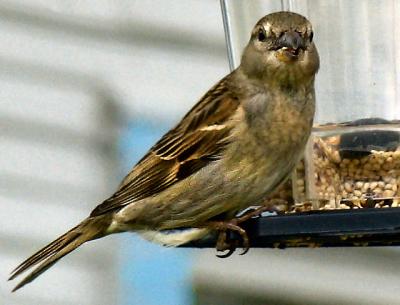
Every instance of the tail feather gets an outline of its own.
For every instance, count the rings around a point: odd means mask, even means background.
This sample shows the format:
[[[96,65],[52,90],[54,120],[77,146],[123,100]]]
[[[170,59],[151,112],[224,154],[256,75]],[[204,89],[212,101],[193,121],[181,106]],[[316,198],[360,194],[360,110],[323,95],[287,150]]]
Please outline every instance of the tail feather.
[[[85,220],[80,224],[73,228],[27,259],[12,271],[9,280],[13,280],[18,276],[34,266],[39,264],[36,268],[21,281],[12,291],[14,292],[32,281],[56,263],[60,259],[81,245],[86,242],[100,237],[105,235],[105,232],[109,225],[110,221],[103,216],[101,217],[89,218]]]
[[[12,280],[19,275],[31,267],[37,264],[38,262],[43,260],[60,250],[62,246],[72,238],[73,232],[75,230],[79,227],[77,226],[72,229],[61,236],[43,248],[27,259],[18,266],[11,272],[11,277],[7,280]]]

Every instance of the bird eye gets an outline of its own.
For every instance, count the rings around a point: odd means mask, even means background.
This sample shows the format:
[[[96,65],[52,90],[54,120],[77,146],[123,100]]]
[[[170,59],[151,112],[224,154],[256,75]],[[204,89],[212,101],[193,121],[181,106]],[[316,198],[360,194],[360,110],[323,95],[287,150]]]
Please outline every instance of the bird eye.
[[[313,38],[314,34],[312,30],[309,36],[310,44],[313,40]]]
[[[264,30],[263,29],[259,29],[258,36],[257,36],[259,41],[264,42],[266,39],[267,38]]]

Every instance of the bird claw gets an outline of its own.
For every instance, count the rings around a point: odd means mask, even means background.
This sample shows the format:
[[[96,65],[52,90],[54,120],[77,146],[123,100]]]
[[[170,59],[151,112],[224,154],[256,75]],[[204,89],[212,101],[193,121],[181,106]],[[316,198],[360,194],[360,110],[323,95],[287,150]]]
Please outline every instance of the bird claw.
[[[249,247],[245,248],[242,249],[244,250],[240,253],[238,254],[240,255],[244,255],[249,251]]]
[[[215,255],[219,258],[226,258],[230,256],[234,253],[236,249],[235,247],[232,247],[226,250],[229,250],[225,253],[221,254],[217,254]],[[226,251],[224,250],[216,250],[219,251]]]
[[[229,221],[216,221],[208,222],[206,226],[207,227],[214,230],[219,231],[218,239],[217,240],[216,247],[217,251],[228,251],[223,254],[216,254],[216,256],[220,258],[224,258],[228,257],[234,253],[237,247],[237,242],[233,241],[227,242],[227,231],[232,231],[238,233],[242,239],[243,249],[242,255],[248,252],[249,248],[249,239],[247,234],[245,230],[238,225],[237,219],[233,219]]]
[[[232,255],[235,251],[238,245],[237,241],[228,240],[227,231],[230,231],[238,233],[242,240],[243,250],[239,255],[245,255],[249,250],[250,246],[249,239],[247,233],[239,224],[248,220],[252,218],[261,216],[262,213],[266,211],[271,211],[271,207],[261,206],[261,207],[250,209],[240,216],[236,218],[232,219],[228,221],[213,221],[209,222],[204,226],[210,229],[218,231],[219,233],[216,245],[216,250],[222,252],[227,251],[226,253],[220,254],[216,254],[217,257],[222,258],[226,258]]]

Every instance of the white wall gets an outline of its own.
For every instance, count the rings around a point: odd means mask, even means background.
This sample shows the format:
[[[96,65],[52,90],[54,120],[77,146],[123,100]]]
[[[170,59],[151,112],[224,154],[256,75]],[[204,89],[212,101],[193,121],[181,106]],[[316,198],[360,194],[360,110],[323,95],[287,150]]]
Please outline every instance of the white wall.
[[[219,6],[217,1],[133,1],[53,1],[25,0],[21,1],[0,1],[0,213],[1,217],[0,238],[0,272],[2,280],[22,260],[87,216],[91,209],[112,192],[118,184],[115,141],[121,119],[140,117],[171,122],[178,119],[210,87],[228,71]],[[0,284],[0,304],[12,305],[51,304],[117,304],[119,295],[118,260],[118,236],[87,244],[78,251],[68,256],[33,283],[14,294],[8,293],[16,282]]]

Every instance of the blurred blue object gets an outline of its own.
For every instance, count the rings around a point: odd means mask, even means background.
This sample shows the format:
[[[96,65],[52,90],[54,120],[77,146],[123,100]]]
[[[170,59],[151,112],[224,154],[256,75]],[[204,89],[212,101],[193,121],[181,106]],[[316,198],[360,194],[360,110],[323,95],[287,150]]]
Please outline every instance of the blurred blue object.
[[[165,248],[155,244],[148,242],[133,234],[125,233],[120,240],[123,244],[120,255],[121,304],[126,305],[140,304],[143,305],[155,305],[161,304],[165,305],[192,304],[193,300],[191,276],[192,257],[190,249],[183,249]],[[155,125],[154,121],[139,119],[129,124],[125,130],[120,140],[120,149],[124,174],[128,173],[132,167],[161,136],[170,127],[165,123]]]

